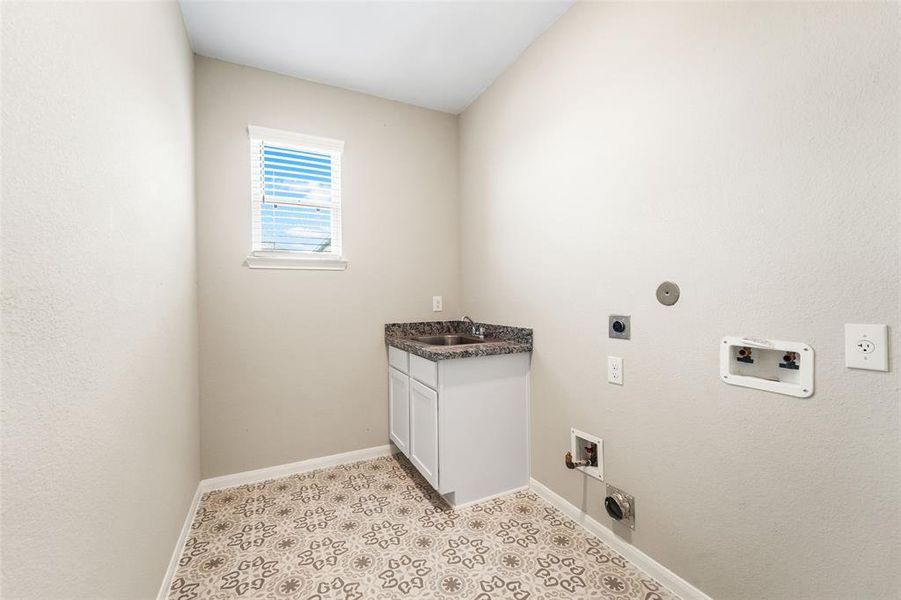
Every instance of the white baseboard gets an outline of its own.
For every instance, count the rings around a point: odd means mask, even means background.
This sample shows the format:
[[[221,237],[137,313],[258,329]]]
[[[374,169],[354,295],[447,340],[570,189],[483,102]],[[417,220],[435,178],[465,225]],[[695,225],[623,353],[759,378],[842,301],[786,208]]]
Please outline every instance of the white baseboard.
[[[205,479],[199,482],[160,589],[158,595],[158,600],[166,600],[184,545],[188,538],[192,521],[204,493],[215,490],[242,485],[338,465],[390,455],[395,451],[390,444],[327,456],[271,467]]]
[[[712,600],[709,596],[631,544],[615,535],[614,532],[597,521],[540,482],[532,478],[530,488],[542,498],[594,535],[634,565],[652,577],[659,583],[685,600]]]
[[[321,457],[265,468],[205,479],[200,481],[199,488],[204,492],[272,479],[332,466],[390,455],[393,451],[391,445],[385,445]]]
[[[448,504],[455,510],[459,510],[477,504],[489,501],[499,497],[530,489],[529,485],[514,488],[504,491],[482,498],[458,504],[451,503],[444,495],[443,497]]]
[[[199,506],[200,500],[203,493],[198,485],[191,503],[176,544],[160,589],[157,596],[158,600],[166,600],[172,580],[177,569],[182,549],[187,541],[193,519],[196,512]]]

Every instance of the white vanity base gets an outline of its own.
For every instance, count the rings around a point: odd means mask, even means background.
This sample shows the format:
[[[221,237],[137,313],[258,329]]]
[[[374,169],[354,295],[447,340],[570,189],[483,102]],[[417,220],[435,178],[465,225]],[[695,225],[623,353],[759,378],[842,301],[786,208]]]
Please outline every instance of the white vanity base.
[[[454,506],[461,506],[527,487],[529,483],[529,353],[508,354],[444,360],[434,362],[389,346],[389,434],[396,447],[408,457],[430,484]]]

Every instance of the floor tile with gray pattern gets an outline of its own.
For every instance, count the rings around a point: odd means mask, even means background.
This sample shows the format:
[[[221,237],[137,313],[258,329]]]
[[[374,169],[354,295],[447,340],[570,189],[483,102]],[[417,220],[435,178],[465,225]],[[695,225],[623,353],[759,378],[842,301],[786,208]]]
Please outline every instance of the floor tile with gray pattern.
[[[198,507],[169,592],[169,600],[261,598],[265,599],[342,600],[444,599],[519,600],[559,599],[668,600],[675,596],[533,493],[519,492],[457,510],[450,509],[404,457],[398,454],[206,493]]]

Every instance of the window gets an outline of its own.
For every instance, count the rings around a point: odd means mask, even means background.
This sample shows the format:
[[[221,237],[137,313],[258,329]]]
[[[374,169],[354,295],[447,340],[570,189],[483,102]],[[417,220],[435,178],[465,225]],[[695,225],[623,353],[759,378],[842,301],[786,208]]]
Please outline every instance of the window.
[[[252,253],[246,263],[253,268],[289,268],[344,269],[347,262],[342,258],[341,219],[341,167],[342,141],[250,126],[252,211]]]

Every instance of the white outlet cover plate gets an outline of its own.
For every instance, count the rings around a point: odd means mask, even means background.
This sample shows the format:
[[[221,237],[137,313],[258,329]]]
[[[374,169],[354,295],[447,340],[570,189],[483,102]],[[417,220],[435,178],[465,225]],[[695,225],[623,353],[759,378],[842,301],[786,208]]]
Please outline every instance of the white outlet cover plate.
[[[608,383],[619,385],[623,385],[623,359],[619,357],[608,356]]]
[[[888,371],[888,345],[887,324],[845,324],[845,363],[848,368],[882,371]]]
[[[433,296],[432,301],[433,302],[432,306],[433,312],[439,312],[443,311],[443,300],[442,296]]]

